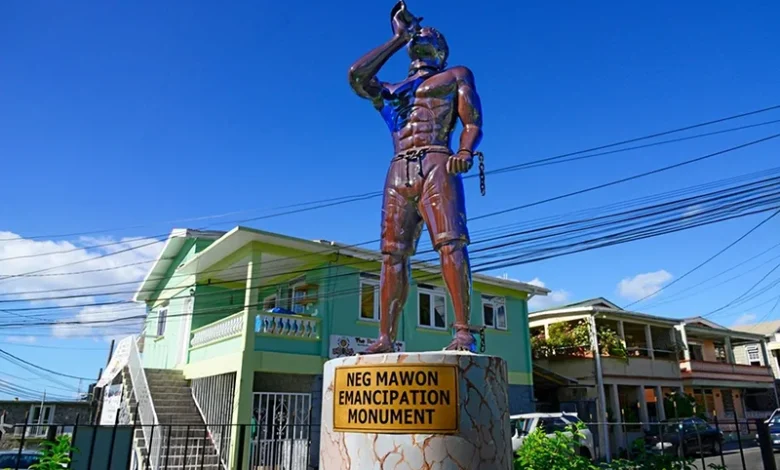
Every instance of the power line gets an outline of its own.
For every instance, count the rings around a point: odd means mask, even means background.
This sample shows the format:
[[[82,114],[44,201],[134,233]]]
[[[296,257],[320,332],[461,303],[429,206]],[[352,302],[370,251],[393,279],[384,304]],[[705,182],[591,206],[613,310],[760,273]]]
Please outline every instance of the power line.
[[[780,109],[780,105],[772,106],[686,126],[577,151],[534,160],[489,171],[486,174],[498,174],[515,171],[522,169],[548,165],[570,157],[664,136],[721,123]],[[365,193],[293,204],[279,207],[276,209],[287,209],[310,205],[316,206],[296,210],[271,214],[224,223],[238,224],[302,212],[370,199],[381,196],[382,191]],[[758,127],[776,123],[780,120],[773,120],[754,124],[670,140],[639,146],[575,158],[563,161],[571,161],[672,143]],[[112,231],[108,229],[61,234],[41,235],[0,239],[0,242],[48,238],[59,238],[90,235]],[[253,211],[235,211],[219,215],[169,221],[172,222],[220,218],[237,213]],[[150,226],[146,224],[112,230],[124,230]],[[464,176],[468,179],[478,176],[473,174]],[[167,234],[161,234],[149,238],[158,238]],[[107,246],[115,243],[100,245]]]
[[[487,246],[472,251],[476,253],[492,251],[514,245],[523,244],[568,234],[581,232],[592,233],[594,229],[606,228],[613,230],[634,225],[640,220],[663,216],[668,213],[676,213],[693,205],[703,207],[709,204],[721,203],[737,195],[743,198],[741,204],[750,204],[749,208],[756,204],[756,198],[750,199],[745,197],[754,195],[780,185],[779,178],[772,178],[761,181],[685,199],[602,216],[579,220],[517,232],[504,236],[485,239],[474,243],[478,245],[497,240],[503,240],[520,235],[525,235],[569,227],[566,231],[560,231]],[[87,294],[18,299],[5,299],[0,302],[18,302],[47,301],[69,299],[81,297],[114,296],[133,292],[127,291],[116,291]],[[129,301],[113,301],[62,306],[37,307],[13,309],[13,312],[24,311],[55,310],[112,305],[129,304]],[[322,268],[306,268],[282,273],[276,272],[256,277],[257,281],[266,278],[297,274],[305,274]],[[698,217],[703,218],[715,210],[723,210],[732,208],[733,204],[710,210],[700,209]],[[196,297],[201,297],[226,294],[222,291],[211,293],[196,293]],[[759,197],[761,203],[766,203],[765,199],[780,194],[778,192]],[[357,262],[360,264],[378,262],[379,258]],[[333,277],[353,275],[350,272],[332,276],[326,276],[326,280]],[[181,286],[159,289],[162,290],[182,290]],[[415,260],[414,264],[427,262],[431,260]],[[216,281],[215,285],[232,281]],[[25,317],[29,319],[36,315],[30,315]],[[753,189],[743,189],[752,185]],[[592,224],[582,226],[583,222]],[[95,312],[100,315],[106,312]],[[287,284],[283,282],[275,285]],[[238,288],[236,292],[243,290]]]
[[[757,224],[738,238],[687,272],[678,278],[663,286],[658,290],[639,299],[625,306],[626,309],[648,298],[656,295],[662,291],[675,284],[715,259],[746,238],[751,234],[780,213],[780,211],[776,211],[768,217]]]
[[[50,370],[22,359],[0,348],[0,354],[4,355],[29,366],[54,375],[77,380],[85,380],[89,381],[93,379],[88,378],[70,375]]]

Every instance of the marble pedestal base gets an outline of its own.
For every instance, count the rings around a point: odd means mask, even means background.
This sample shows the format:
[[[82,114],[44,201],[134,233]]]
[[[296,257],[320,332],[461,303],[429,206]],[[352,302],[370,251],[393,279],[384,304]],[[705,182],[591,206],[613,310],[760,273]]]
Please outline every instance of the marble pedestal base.
[[[328,361],[324,367],[320,450],[320,470],[512,470],[508,396],[507,370],[505,361],[499,357],[442,351],[419,353],[398,353],[338,358]],[[407,424],[414,422],[414,414],[403,407],[394,405],[395,415],[379,415],[384,423],[374,423],[371,429],[356,430],[350,427],[348,431],[334,429],[334,408],[337,427],[345,424],[344,402],[345,376],[347,370],[359,370],[370,379],[369,371],[401,370],[384,367],[389,365],[409,366],[409,370],[418,370],[414,366],[439,365],[454,365],[454,387],[456,392],[457,417],[450,420],[452,425],[446,433],[426,432],[403,433],[409,426],[393,429],[387,421],[402,417],[406,411]],[[372,394],[381,388],[377,386],[378,371],[374,376],[374,383],[361,389]],[[364,413],[381,408],[370,402],[367,408],[360,403],[353,411],[359,408]],[[410,390],[403,387],[386,387],[380,393],[391,393],[395,390]],[[444,399],[424,391],[433,400]],[[356,422],[356,411],[349,422]],[[440,410],[442,416],[454,416]],[[383,399],[378,395],[374,395],[374,401]],[[337,368],[340,381],[336,384]],[[400,403],[396,394],[394,404]],[[385,375],[384,385],[389,385]]]

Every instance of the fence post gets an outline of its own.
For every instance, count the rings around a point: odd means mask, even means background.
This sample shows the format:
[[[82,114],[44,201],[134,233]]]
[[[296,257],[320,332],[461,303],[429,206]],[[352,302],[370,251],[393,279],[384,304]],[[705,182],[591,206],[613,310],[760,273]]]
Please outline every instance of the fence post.
[[[187,458],[189,447],[189,439],[190,425],[186,425],[185,436],[185,443],[183,457],[183,464],[182,468],[186,470],[187,462]]]
[[[166,441],[167,441],[166,445],[165,470],[168,470],[169,466],[169,459],[171,450],[170,446],[171,442],[171,436],[173,432],[173,424],[171,424],[168,428]],[[161,429],[165,429],[164,427]]]
[[[87,470],[91,470],[93,463],[94,451],[96,439],[99,427],[96,423],[92,427],[93,431],[92,433],[88,459]]]
[[[204,432],[202,450],[202,454],[201,461],[200,470],[204,470],[205,461],[206,453],[206,445],[208,437],[208,426],[204,424]]]
[[[748,470],[745,462],[744,451],[741,440],[740,425],[737,415],[736,410],[734,413],[734,420],[736,427],[737,433],[737,437],[743,470]]]
[[[152,423],[151,428],[149,442],[145,442],[145,446],[147,447],[146,458],[146,462],[144,468],[146,470],[148,470],[151,463],[151,455],[152,443],[154,440],[154,435],[156,426]],[[155,465],[159,465],[158,461]],[[142,425],[143,428],[143,422]],[[158,458],[159,460],[159,455]]]
[[[244,444],[245,434],[246,430],[244,425],[238,424],[237,426],[239,427],[238,432],[239,443],[237,451],[237,467],[238,469],[243,461],[244,448]]]
[[[130,470],[133,462],[133,457],[135,454],[136,441],[135,437],[136,431],[136,425],[138,417],[138,407],[137,405],[134,413],[133,420],[131,430],[131,444],[128,456],[126,468],[128,470]],[[140,465],[137,466],[140,468]]]
[[[29,418],[29,412],[25,413],[24,423],[22,426],[22,435],[20,441],[20,445],[15,464],[15,470],[19,470],[19,468],[21,461],[21,457],[23,452],[27,427],[27,423]]]
[[[721,464],[724,468],[726,467],[725,460],[723,453],[723,443],[721,440],[720,450],[719,455],[720,453]],[[713,413],[715,414],[713,416],[716,428],[720,436],[721,430],[720,432],[719,422],[717,417],[717,413]]]
[[[120,412],[117,411],[111,437],[110,444],[110,448],[106,470],[111,470],[112,466],[115,442],[116,437],[117,427],[119,423],[120,416]]]
[[[764,470],[777,470],[774,455],[773,445],[769,431],[768,425],[758,418],[756,424]]]
[[[72,435],[71,436],[71,445],[69,453],[69,469],[72,465],[73,454],[74,450],[76,441],[80,418],[80,414],[77,414]]]

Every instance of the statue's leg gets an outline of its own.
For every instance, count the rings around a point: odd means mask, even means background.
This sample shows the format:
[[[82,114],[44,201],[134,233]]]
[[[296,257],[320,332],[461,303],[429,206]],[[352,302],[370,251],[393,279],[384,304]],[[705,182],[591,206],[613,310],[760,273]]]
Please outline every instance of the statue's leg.
[[[422,219],[414,203],[399,192],[396,187],[393,169],[392,167],[384,195],[381,240],[382,261],[380,281],[380,329],[378,339],[367,348],[364,354],[394,352],[393,346],[397,336],[400,317],[407,299],[409,287],[409,259],[414,252],[422,227]]]
[[[467,249],[464,242],[458,240],[447,242],[438,247],[441,261],[442,273],[444,280],[451,297],[454,311],[455,320],[454,324],[455,332],[453,340],[446,349],[461,349],[470,350],[475,341],[469,329],[471,296],[471,285],[470,266]]]
[[[471,298],[471,274],[467,247],[469,240],[466,219],[465,201],[462,181],[460,175],[449,175],[446,170],[447,155],[431,155],[426,158],[427,169],[423,192],[419,202],[419,210],[427,225],[432,244],[440,255],[443,277],[452,300],[455,318],[454,327],[456,331],[452,342],[446,349],[470,349],[475,342],[469,330]]]

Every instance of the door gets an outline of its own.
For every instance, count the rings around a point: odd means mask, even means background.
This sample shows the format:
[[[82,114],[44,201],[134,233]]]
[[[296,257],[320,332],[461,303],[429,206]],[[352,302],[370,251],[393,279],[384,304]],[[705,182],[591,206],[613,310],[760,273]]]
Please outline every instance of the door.
[[[253,416],[251,429],[250,468],[264,470],[307,470],[309,462],[309,448],[311,433],[310,417],[311,411],[311,393],[284,393],[262,392],[254,394]]]
[[[181,319],[180,326],[180,350],[179,350],[176,364],[186,364],[188,361],[188,354],[190,346],[190,337],[192,321],[192,316],[194,304],[194,298],[191,295],[184,300],[184,310],[183,308],[184,315]]]

